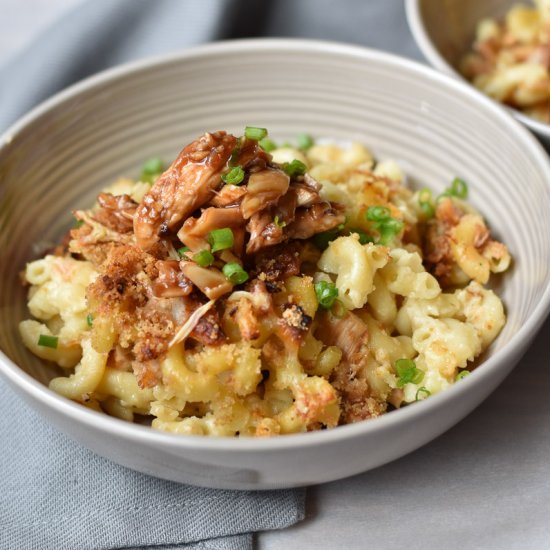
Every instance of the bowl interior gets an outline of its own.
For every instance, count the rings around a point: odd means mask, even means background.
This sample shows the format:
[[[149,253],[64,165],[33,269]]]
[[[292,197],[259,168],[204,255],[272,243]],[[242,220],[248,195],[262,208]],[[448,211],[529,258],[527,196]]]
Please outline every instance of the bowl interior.
[[[255,41],[211,46],[150,64],[133,66],[91,79],[45,104],[4,136],[0,153],[0,350],[20,368],[45,384],[57,373],[25,350],[18,335],[17,322],[28,317],[25,291],[18,276],[26,261],[40,256],[72,223],[71,210],[92,204],[98,191],[119,176],[138,176],[143,159],[158,155],[169,161],[185,144],[207,130],[223,129],[240,134],[246,124],[267,127],[275,140],[291,139],[301,131],[340,141],[361,141],[371,148],[378,159],[391,158],[399,162],[410,177],[412,186],[427,186],[440,193],[457,175],[469,182],[471,202],[479,208],[498,237],[508,245],[514,258],[514,268],[496,283],[507,308],[508,322],[487,356],[514,344],[517,334],[541,303],[547,307],[550,276],[550,233],[546,224],[550,205],[548,162],[538,144],[513,120],[477,93],[415,64],[388,55],[352,47],[296,41]]]

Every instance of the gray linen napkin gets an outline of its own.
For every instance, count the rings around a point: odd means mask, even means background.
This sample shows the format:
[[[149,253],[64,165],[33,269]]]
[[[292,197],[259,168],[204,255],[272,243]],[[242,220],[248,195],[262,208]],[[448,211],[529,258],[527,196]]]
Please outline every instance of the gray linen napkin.
[[[39,548],[43,550],[141,548],[153,546],[158,550],[182,548],[234,550],[252,548],[252,532],[285,527],[304,517],[304,491],[238,492],[201,489],[155,479],[118,466],[80,447],[50,427],[0,382],[0,439],[5,443],[0,453],[0,550]],[[37,103],[70,84],[93,73],[126,61],[171,51],[218,39],[260,36],[300,36],[352,42],[419,57],[406,27],[401,0],[185,0],[86,0],[45,31],[38,40],[0,69],[0,132]]]

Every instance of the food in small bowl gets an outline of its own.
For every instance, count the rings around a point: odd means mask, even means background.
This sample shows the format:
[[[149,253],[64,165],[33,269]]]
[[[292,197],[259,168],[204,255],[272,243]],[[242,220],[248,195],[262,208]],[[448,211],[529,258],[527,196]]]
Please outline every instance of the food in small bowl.
[[[483,92],[508,107],[513,115],[537,135],[546,147],[550,146],[550,82],[548,58],[548,37],[549,5],[546,0],[520,2],[511,0],[407,0],[406,4],[409,27],[424,56],[436,68],[454,76],[466,79]]]
[[[165,171],[159,158],[146,163],[140,182],[122,178],[100,193],[94,208],[74,211],[78,227],[71,229],[53,253],[27,264],[22,279],[30,286],[28,307],[36,319],[23,320],[18,326],[24,343],[35,355],[58,364],[69,374],[50,380],[49,388],[76,402],[130,421],[138,416],[152,418],[152,428],[181,434],[262,437],[324,429],[370,419],[442,391],[469,374],[468,365],[493,342],[505,323],[504,307],[496,294],[485,286],[491,274],[507,271],[511,258],[505,245],[493,239],[482,216],[466,202],[468,185],[456,177],[447,191],[435,198],[427,187],[413,193],[395,162],[376,162],[369,150],[357,142],[346,148],[328,144],[316,145],[310,135],[301,135],[299,148],[275,146],[264,128],[248,127],[239,138],[224,131],[208,132],[186,146]]]
[[[550,123],[550,4],[547,0],[539,0],[532,7],[521,4],[515,4],[501,21],[493,18],[483,19],[478,23],[475,40],[470,51],[463,58],[460,64],[460,72],[479,89],[496,100],[519,110],[525,114],[547,124]]]
[[[408,453],[441,434],[474,409],[504,379],[528,347],[550,308],[550,236],[548,229],[550,163],[539,143],[503,110],[473,88],[413,62],[362,48],[318,42],[287,40],[260,40],[214,44],[166,57],[118,68],[76,85],[37,108],[4,134],[0,141],[0,376],[40,415],[86,447],[127,467],[176,481],[221,488],[262,489],[316,484],[366,471]],[[364,144],[377,164],[368,169],[375,171],[391,158],[406,176],[406,191],[387,185],[397,193],[412,194],[412,208],[424,187],[431,189],[432,203],[422,194],[428,212],[457,176],[468,184],[467,204],[481,213],[491,239],[505,244],[513,260],[507,271],[490,275],[489,287],[503,304],[507,322],[477,361],[472,373],[437,394],[414,391],[415,385],[429,389],[430,378],[410,368],[390,372],[406,399],[415,402],[364,421],[272,437],[208,437],[167,432],[139,424],[144,418],[132,406],[116,411],[116,400],[94,394],[88,404],[111,410],[107,415],[48,389],[52,382],[73,372],[34,355],[22,342],[18,325],[29,320],[28,289],[21,284],[21,271],[57,247],[75,222],[72,212],[83,212],[84,226],[72,229],[84,239],[86,216],[102,217],[93,206],[102,190],[122,175],[141,180],[139,168],[149,158],[176,159],[184,145],[194,142],[207,131],[223,130],[239,139],[246,125],[268,129],[272,140],[281,145],[304,132],[316,138],[327,138],[348,152],[354,143]],[[361,239],[360,228],[375,241],[398,226],[410,209],[392,200],[367,203],[367,215],[348,223],[339,239]],[[302,278],[312,276],[315,311],[310,317],[333,315],[318,308],[315,272],[328,274],[327,299],[334,297],[333,282],[341,300],[338,275],[318,265],[308,274],[304,263]],[[87,311],[84,290],[72,303],[85,303],[78,315],[77,333],[92,333],[101,326],[99,311]],[[321,187],[319,195],[340,189],[328,173],[316,175],[312,147],[301,160]],[[249,277],[226,294],[244,291],[254,272],[244,261],[242,267]],[[226,249],[213,252],[215,268],[221,271],[229,262],[220,257]],[[389,207],[378,211],[375,220],[368,220],[368,206]],[[104,196],[97,204],[108,211],[114,198]],[[131,410],[134,423],[111,416]],[[345,204],[345,196],[326,195],[323,200]],[[185,251],[172,261],[196,263]],[[395,233],[395,250],[399,250],[406,234]],[[161,169],[153,163],[148,165],[148,178]],[[412,377],[400,388],[397,382],[405,372]],[[289,311],[287,321],[307,319]],[[278,166],[295,159],[273,157]],[[117,213],[127,199],[114,199]],[[455,182],[454,191],[463,194],[465,186]],[[376,175],[397,179],[395,171]],[[343,154],[338,163],[356,162]],[[122,207],[120,223],[129,222]],[[52,323],[50,336],[61,335]],[[143,231],[144,242],[156,235]],[[271,218],[273,230],[283,222]],[[401,307],[406,298],[394,293]],[[256,387],[269,385],[263,377]],[[296,173],[291,186],[300,184]],[[327,251],[315,248],[316,256]],[[456,290],[444,288],[442,295]]]

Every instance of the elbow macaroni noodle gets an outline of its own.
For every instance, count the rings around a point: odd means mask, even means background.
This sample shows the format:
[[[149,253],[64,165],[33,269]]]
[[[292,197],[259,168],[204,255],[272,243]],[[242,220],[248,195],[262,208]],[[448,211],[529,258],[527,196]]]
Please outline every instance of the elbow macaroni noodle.
[[[457,199],[453,204],[462,214],[457,224],[448,227],[435,202],[436,216],[430,221],[422,217],[418,195],[405,186],[406,179],[397,163],[388,160],[374,165],[373,155],[363,146],[355,143],[347,149],[333,145],[315,145],[305,152],[286,147],[272,152],[277,162],[289,162],[297,158],[309,166],[309,173],[322,184],[321,196],[346,205],[346,229],[329,243],[324,251],[313,251],[311,272],[285,277],[277,294],[259,294],[247,288],[234,291],[224,302],[226,310],[220,323],[227,340],[221,345],[187,347],[186,340],[174,339],[166,354],[148,364],[159,379],[153,386],[139,383],[139,365],[129,357],[130,347],[114,324],[101,317],[90,322],[88,288],[98,275],[98,266],[79,257],[48,255],[27,265],[24,276],[30,287],[28,305],[33,318],[19,325],[22,340],[32,353],[69,371],[68,375],[52,379],[50,388],[65,397],[130,422],[137,415],[151,417],[154,429],[185,435],[242,436],[270,436],[334,426],[382,414],[389,407],[410,403],[452,386],[459,371],[470,367],[473,360],[492,343],[505,323],[504,307],[495,293],[484,287],[491,273],[505,271],[511,258],[503,244],[487,239],[488,231],[483,218]],[[459,288],[446,288],[427,266],[421,234],[431,226],[449,237],[446,258],[449,270],[466,283]],[[365,215],[370,205],[383,205],[404,228],[388,243],[361,241],[361,231],[377,235]],[[266,311],[291,303],[312,322],[306,333],[282,332],[282,320]],[[148,188],[147,184],[124,179],[106,191],[140,200]],[[339,311],[322,309],[315,288],[321,283],[337,288]],[[395,366],[399,360],[415,361],[416,379],[404,379]],[[37,343],[42,336],[57,338],[56,348]],[[331,329],[327,332],[323,315],[331,316]],[[495,29],[487,25],[482,32],[490,35]],[[186,332],[186,338],[200,318]]]

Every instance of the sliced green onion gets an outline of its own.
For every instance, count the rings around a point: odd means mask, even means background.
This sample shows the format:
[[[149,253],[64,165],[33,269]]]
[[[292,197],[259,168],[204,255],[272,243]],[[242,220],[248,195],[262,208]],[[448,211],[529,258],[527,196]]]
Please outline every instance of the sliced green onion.
[[[281,220],[278,215],[275,215],[273,221],[274,225],[279,228],[284,228],[287,224],[286,222]]]
[[[391,219],[386,220],[379,225],[378,229],[380,233],[379,243],[383,245],[387,245],[403,228],[404,225],[402,221],[393,218],[389,218]]]
[[[455,381],[458,381],[462,379],[471,374],[470,371],[466,370],[463,370],[456,375]]]
[[[467,198],[468,194],[468,186],[466,182],[460,178],[455,177],[451,184],[451,186],[449,190],[452,195],[457,197],[463,199]]]
[[[88,314],[86,317],[87,326],[92,327],[93,323],[93,318],[92,314]]]
[[[432,218],[435,214],[435,210],[432,203],[432,194],[431,190],[427,188],[423,188],[418,195],[418,199],[419,205],[423,213],[426,218]]]
[[[235,262],[231,262],[224,265],[222,271],[225,276],[232,284],[236,285],[244,283],[248,280],[249,276],[243,269],[241,265]]]
[[[244,169],[240,166],[234,166],[226,173],[221,176],[222,181],[227,184],[233,185],[237,185],[241,184],[244,178],[245,174]]]
[[[82,220],[75,220],[73,227],[75,228],[79,228],[83,226],[84,225],[84,221]]]
[[[229,228],[221,228],[219,229],[215,229],[210,232],[207,237],[208,241],[211,246],[211,251],[214,252],[231,248],[234,243],[234,236],[232,230]]]
[[[408,383],[418,384],[424,379],[424,372],[416,367],[416,363],[411,359],[402,358],[397,360],[395,363],[395,367],[397,372],[398,377],[397,386],[402,387]]]
[[[297,159],[295,159],[289,163],[283,163],[282,167],[285,173],[290,177],[300,176],[304,175],[307,170],[307,166],[304,163]]]
[[[329,243],[336,239],[340,235],[340,231],[336,228],[327,231],[316,234],[311,238],[315,246],[321,250],[325,250],[328,247]]]
[[[40,336],[39,334],[38,344],[39,346],[48,347],[54,349],[58,348],[58,337],[56,336],[45,335],[41,334]]]
[[[253,127],[247,126],[245,129],[244,134],[246,138],[251,140],[260,141],[268,135],[268,132],[266,128]]]
[[[262,149],[267,152],[271,152],[277,148],[277,146],[272,140],[267,137],[265,137],[259,141],[259,144]]]
[[[194,262],[196,262],[199,266],[203,267],[207,267],[213,264],[215,259],[212,253],[208,250],[204,249],[194,254],[192,258]]]
[[[177,250],[177,251],[180,256],[182,256],[186,255],[186,253],[190,251],[189,247],[185,246],[182,247]]]
[[[374,242],[374,238],[361,229],[356,228],[352,228],[351,227],[350,232],[352,234],[354,233],[359,235],[359,240],[360,244],[364,245],[368,243],[372,243]]]
[[[325,309],[329,309],[333,306],[334,302],[338,296],[338,289],[336,288],[334,283],[325,281],[321,281],[317,282],[314,286],[318,302],[321,307]]]
[[[417,401],[421,400],[421,395],[424,394],[424,399],[432,395],[431,394],[431,393],[426,387],[422,386],[417,391],[415,396],[415,400]]]
[[[141,180],[149,183],[153,183],[164,170],[163,162],[159,157],[155,157],[150,159],[145,162],[142,168]]]
[[[391,212],[389,208],[384,206],[369,206],[367,210],[366,217],[367,220],[377,222],[384,221],[391,218]]]
[[[403,229],[404,225],[402,221],[394,218],[392,218],[390,208],[383,206],[369,206],[366,213],[366,219],[369,221],[374,222],[374,228],[379,232],[380,236],[378,243],[386,245]]]
[[[314,145],[314,141],[312,137],[308,134],[304,133],[297,135],[297,142],[298,148],[304,151],[306,151]]]

